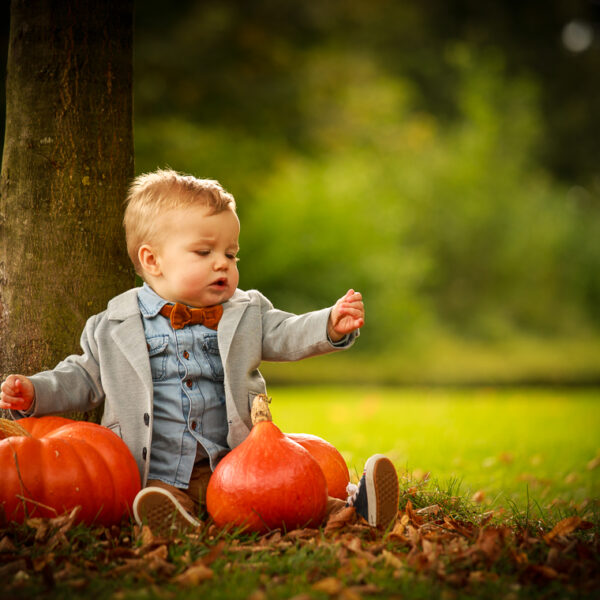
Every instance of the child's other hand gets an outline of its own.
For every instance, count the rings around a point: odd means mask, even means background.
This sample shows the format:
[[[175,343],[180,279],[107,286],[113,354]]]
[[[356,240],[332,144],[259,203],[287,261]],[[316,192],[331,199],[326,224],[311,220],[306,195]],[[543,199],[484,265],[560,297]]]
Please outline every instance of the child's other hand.
[[[328,334],[331,341],[335,342],[339,341],[346,335],[363,326],[365,321],[365,312],[361,294],[351,289],[342,297],[338,300],[331,311],[328,326]]]
[[[0,408],[12,410],[27,411],[31,406],[34,399],[35,393],[34,387],[31,381],[27,377],[20,375],[9,375],[0,387]]]

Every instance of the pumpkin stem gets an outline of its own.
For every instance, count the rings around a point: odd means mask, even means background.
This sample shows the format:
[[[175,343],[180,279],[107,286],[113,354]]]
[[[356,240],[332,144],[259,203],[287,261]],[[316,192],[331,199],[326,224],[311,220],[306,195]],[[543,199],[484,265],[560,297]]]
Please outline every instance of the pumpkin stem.
[[[255,425],[260,422],[265,421],[271,422],[272,418],[269,407],[271,400],[269,397],[264,394],[259,394],[254,398],[251,411],[251,416],[252,424]]]
[[[18,422],[8,419],[0,418],[0,439],[5,439],[9,437],[18,436],[31,437],[31,434],[22,426]]]

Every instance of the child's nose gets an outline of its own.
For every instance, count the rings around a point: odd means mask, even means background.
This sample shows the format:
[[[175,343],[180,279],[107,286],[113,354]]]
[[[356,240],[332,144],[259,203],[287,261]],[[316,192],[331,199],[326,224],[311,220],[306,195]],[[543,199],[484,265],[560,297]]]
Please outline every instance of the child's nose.
[[[218,254],[214,262],[214,269],[217,270],[222,270],[227,268],[228,264],[227,258],[224,256],[218,256]]]

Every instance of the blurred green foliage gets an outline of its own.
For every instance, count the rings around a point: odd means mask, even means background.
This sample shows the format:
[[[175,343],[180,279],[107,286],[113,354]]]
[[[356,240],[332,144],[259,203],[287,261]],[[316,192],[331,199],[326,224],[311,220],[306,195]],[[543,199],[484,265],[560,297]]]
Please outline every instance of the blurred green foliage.
[[[258,2],[255,13],[241,3],[216,4],[192,3],[188,18],[174,20],[165,34],[139,35],[142,72],[135,84],[142,99],[135,124],[137,172],[165,165],[200,176],[217,178],[237,197],[242,224],[241,286],[259,288],[280,307],[299,312],[331,303],[351,286],[364,292],[368,314],[359,349],[405,352],[431,344],[431,340],[453,338],[494,343],[520,337],[550,339],[597,337],[600,323],[600,189],[557,179],[540,160],[540,147],[548,133],[542,112],[542,86],[535,77],[512,73],[500,48],[480,49],[464,40],[446,43],[440,57],[421,52],[430,79],[440,78],[438,93],[451,92],[452,100],[435,112],[413,70],[413,56],[388,68],[373,37],[382,20],[378,10],[390,3],[356,4],[344,15],[336,3],[301,8],[295,3]],[[394,28],[416,41],[414,29],[425,17],[416,5],[402,6],[394,14],[405,19],[384,30],[384,39]],[[352,45],[343,42],[340,24],[330,20],[336,14],[357,34]],[[171,90],[177,110],[170,110],[164,99]],[[258,21],[268,15],[273,29]]]

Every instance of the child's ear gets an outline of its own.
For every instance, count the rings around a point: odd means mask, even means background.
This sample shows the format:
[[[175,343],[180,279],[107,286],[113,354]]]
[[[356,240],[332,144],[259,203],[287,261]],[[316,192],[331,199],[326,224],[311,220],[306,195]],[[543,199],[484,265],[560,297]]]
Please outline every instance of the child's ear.
[[[145,272],[152,276],[159,276],[161,272],[160,266],[158,260],[158,256],[154,249],[149,244],[143,244],[138,251],[138,258],[141,266],[144,271]]]

